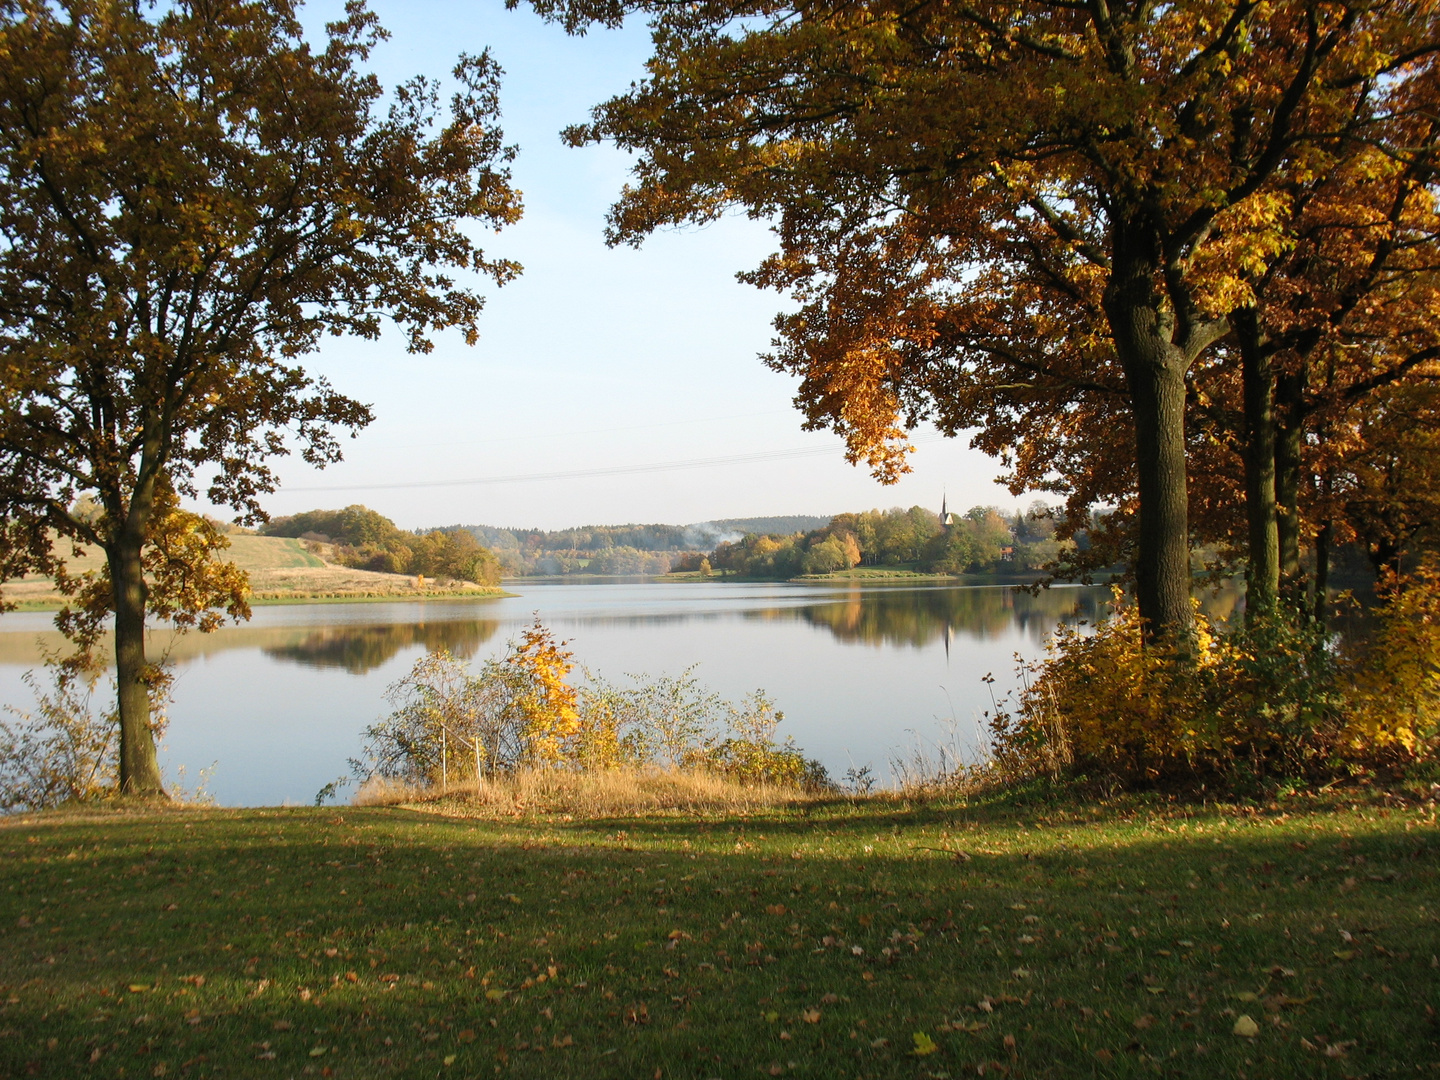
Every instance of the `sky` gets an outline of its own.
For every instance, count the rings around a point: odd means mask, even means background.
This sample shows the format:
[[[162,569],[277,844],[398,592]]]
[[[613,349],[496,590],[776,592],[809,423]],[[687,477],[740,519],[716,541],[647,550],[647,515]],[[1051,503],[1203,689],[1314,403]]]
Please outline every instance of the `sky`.
[[[264,501],[271,515],[364,503],[410,529],[460,524],[555,528],[585,524],[676,523],[777,514],[826,514],[888,506],[1017,504],[994,480],[1000,466],[958,440],[919,430],[911,475],[888,487],[845,461],[838,436],[804,431],[792,401],[797,382],[760,362],[772,336],[771,320],[787,299],[735,281],[774,248],[768,227],[738,214],[711,226],[659,233],[637,249],[604,245],[604,216],[626,180],[630,159],[612,146],[566,148],[558,132],[643,76],[649,41],[644,25],[571,37],[526,9],[506,11],[501,0],[371,0],[391,38],[373,54],[371,64],[387,88],[418,73],[446,80],[459,54],[489,48],[504,70],[501,119],[507,141],[519,147],[512,175],[526,202],[523,221],[485,239],[487,253],[521,261],[525,273],[502,288],[476,278],[487,299],[477,346],[467,347],[457,332],[439,336],[430,355],[409,355],[396,334],[374,342],[332,338],[304,364],[342,392],[374,406],[375,422],[344,445],[345,461],[319,472],[294,457],[280,461],[281,489]],[[343,0],[309,3],[302,16],[314,33],[342,12]]]

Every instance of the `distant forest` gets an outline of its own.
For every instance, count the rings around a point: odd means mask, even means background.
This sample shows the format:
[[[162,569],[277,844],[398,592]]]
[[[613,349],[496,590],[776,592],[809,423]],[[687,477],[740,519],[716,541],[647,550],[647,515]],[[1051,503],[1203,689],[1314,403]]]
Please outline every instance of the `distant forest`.
[[[750,533],[736,541],[721,542],[708,556],[678,559],[675,569],[724,572],[750,577],[787,579],[803,575],[834,573],[862,566],[887,567],[939,574],[1042,574],[1087,540],[1083,533],[1074,540],[1056,538],[1056,514],[1038,501],[1027,511],[1007,514],[992,506],[976,506],[962,514],[942,516],[921,506],[839,514],[818,528],[786,535]]]
[[[455,525],[412,532],[400,529],[393,521],[360,504],[339,510],[316,510],[274,519],[261,530],[266,535],[296,538],[332,545],[336,559],[344,565],[383,572],[415,574],[492,584],[502,576],[591,574],[612,575],[655,575],[667,573],[675,561],[691,555],[696,560],[722,543],[741,540],[747,535],[798,534],[824,527],[830,519],[816,514],[715,520],[688,525],[636,524],[613,526],[585,526],[566,530],[510,529],[481,525]]]
[[[633,524],[614,526],[589,525],[565,530],[511,529],[480,525],[446,527],[445,532],[466,531],[495,554],[510,575],[600,574],[605,575],[654,575],[669,572],[674,562],[686,555],[700,556],[726,541],[738,541],[748,534],[792,534],[824,527],[831,518],[812,515],[795,515],[706,521],[689,525]]]

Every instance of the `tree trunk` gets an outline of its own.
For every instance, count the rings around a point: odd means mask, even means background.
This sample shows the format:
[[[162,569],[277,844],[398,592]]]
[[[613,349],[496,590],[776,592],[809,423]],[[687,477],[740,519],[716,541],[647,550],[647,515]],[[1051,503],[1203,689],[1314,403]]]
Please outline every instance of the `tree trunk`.
[[[1329,559],[1332,533],[1332,522],[1326,521],[1317,533],[1315,540],[1315,588],[1313,618],[1322,630],[1326,627],[1328,616]]]
[[[1275,381],[1275,404],[1278,428],[1275,443],[1275,477],[1277,508],[1277,533],[1281,578],[1289,588],[1298,590],[1301,578],[1299,496],[1302,472],[1303,412],[1304,374],[1283,374]]]
[[[120,787],[122,794],[143,796],[164,795],[151,723],[149,669],[145,653],[146,584],[143,577],[141,557],[142,539],[128,527],[107,549],[107,561],[112,583],[115,613],[115,648],[120,736]]]
[[[1272,612],[1278,600],[1281,562],[1279,524],[1277,520],[1276,441],[1274,400],[1275,382],[1268,349],[1254,308],[1247,308],[1235,313],[1234,324],[1241,350],[1245,430],[1244,457],[1248,538],[1246,617],[1249,622]]]
[[[1186,357],[1172,341],[1154,293],[1153,260],[1120,251],[1115,259],[1104,305],[1120,361],[1125,371],[1135,426],[1139,521],[1136,558],[1136,588],[1138,609],[1150,640],[1168,640],[1187,652],[1194,637],[1188,524],[1188,496],[1185,437]]]

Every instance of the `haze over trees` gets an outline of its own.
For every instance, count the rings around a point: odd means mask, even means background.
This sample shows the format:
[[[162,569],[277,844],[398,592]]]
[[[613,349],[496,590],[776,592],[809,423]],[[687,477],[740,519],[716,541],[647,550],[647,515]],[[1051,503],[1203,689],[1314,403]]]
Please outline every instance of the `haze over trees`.
[[[747,533],[788,533],[823,527],[829,519],[811,514],[735,519],[719,519],[686,525],[632,524],[614,526],[590,525],[564,530],[506,529],[480,525],[463,526],[494,552],[510,574],[596,574],[629,575],[663,574],[682,563],[687,555],[697,557],[724,539],[737,539]]]
[[[361,4],[351,4],[314,47],[304,39],[294,3],[180,0],[154,8],[111,0],[81,0],[61,6],[31,0],[0,3],[0,398],[0,580],[33,572],[50,573],[76,598],[59,622],[88,652],[104,619],[114,615],[121,788],[135,794],[162,790],[150,723],[151,697],[166,677],[145,655],[146,614],[202,626],[245,613],[243,576],[214,558],[226,542],[207,521],[179,510],[178,497],[201,494],[252,522],[265,518],[259,499],[276,486],[268,461],[294,444],[306,461],[322,465],[341,456],[335,432],[368,424],[371,410],[307,374],[297,361],[329,334],[379,335],[384,320],[399,327],[410,351],[426,351],[435,332],[454,327],[473,343],[483,298],[450,275],[465,269],[504,283],[520,268],[481,251],[475,224],[498,229],[521,213],[496,117],[499,70],[487,55],[460,58],[448,111],[424,78],[385,91],[362,66],[384,32]],[[66,578],[60,554],[70,541],[103,549],[106,567],[84,580]],[[80,517],[70,511],[82,493],[91,493],[101,512]]]

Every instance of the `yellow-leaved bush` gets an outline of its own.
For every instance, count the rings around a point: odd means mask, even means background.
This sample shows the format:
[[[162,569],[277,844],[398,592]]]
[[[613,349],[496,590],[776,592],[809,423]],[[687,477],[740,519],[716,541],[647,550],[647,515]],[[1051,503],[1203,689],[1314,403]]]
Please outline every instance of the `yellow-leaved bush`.
[[[1382,591],[1389,600],[1379,612],[1374,630],[1348,652],[1353,675],[1345,748],[1353,753],[1385,754],[1401,760],[1432,758],[1438,750],[1437,737],[1440,733],[1440,572],[1433,566],[1421,566],[1402,581],[1387,581]]]
[[[1004,701],[987,717],[992,757],[1002,776],[1080,775],[1128,785],[1164,782],[1261,780],[1276,777],[1311,778],[1368,768],[1403,766],[1432,757],[1436,748],[1436,721],[1440,714],[1440,577],[1429,575],[1412,580],[1377,614],[1376,627],[1364,646],[1342,649],[1322,628],[1302,616],[1278,615],[1235,631],[1219,633],[1197,609],[1195,639],[1185,651],[1144,641],[1139,613],[1116,592],[1114,615],[1088,632],[1082,627],[1058,628],[1043,662],[1021,665],[1022,687],[1015,702]]]
[[[584,683],[572,686],[568,679],[575,666],[572,654],[537,617],[501,657],[488,659],[473,676],[466,663],[443,650],[427,654],[386,693],[395,711],[366,730],[366,759],[350,761],[356,779],[374,777],[440,787],[523,768],[551,768],[590,771],[652,766],[719,773],[746,784],[767,784],[812,789],[831,786],[823,767],[803,755],[790,739],[776,743],[774,731],[784,717],[761,690],[732,706],[700,685],[689,669],[678,676],[631,676],[619,684],[587,671]],[[341,780],[323,790],[321,795],[335,794]]]

